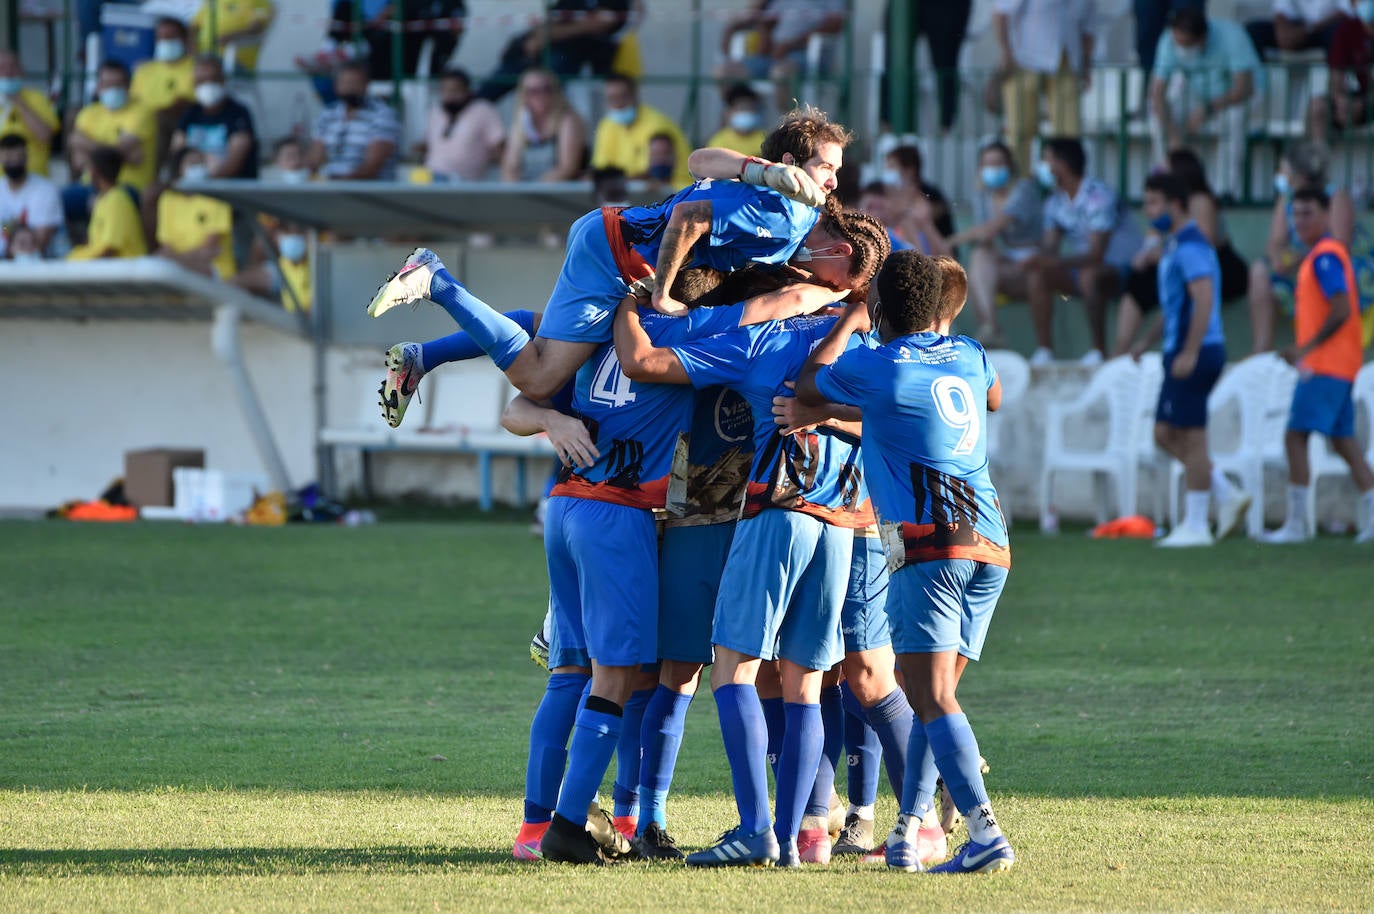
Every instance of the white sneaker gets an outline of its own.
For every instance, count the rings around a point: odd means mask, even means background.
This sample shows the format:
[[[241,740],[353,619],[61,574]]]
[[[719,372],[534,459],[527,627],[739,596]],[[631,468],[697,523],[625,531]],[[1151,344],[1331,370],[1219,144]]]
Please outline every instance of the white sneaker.
[[[426,299],[429,294],[431,279],[437,270],[445,268],[437,254],[426,248],[417,248],[412,252],[398,271],[390,275],[378,289],[367,310],[370,317],[378,317],[397,306]]]
[[[1365,544],[1374,542],[1374,522],[1369,523],[1357,534],[1354,540],[1355,544]]]
[[[1038,347],[1033,353],[1029,360],[1029,364],[1032,368],[1049,366],[1054,363],[1055,359],[1053,351],[1046,347]]]
[[[1275,530],[1262,534],[1261,541],[1270,544],[1290,544],[1306,542],[1312,539],[1312,535],[1301,525],[1294,525],[1287,524]]]
[[[411,398],[417,393],[419,382],[424,373],[420,366],[421,346],[416,343],[407,342],[394,345],[388,351],[386,357],[387,376],[379,390],[384,418],[390,427],[397,428],[401,423]]]
[[[1078,364],[1083,367],[1090,368],[1096,368],[1102,365],[1104,361],[1104,355],[1102,351],[1098,349],[1091,349],[1080,357]]]
[[[1180,524],[1171,533],[1157,541],[1156,545],[1161,548],[1185,548],[1211,546],[1215,543],[1212,536],[1205,528],[1199,529],[1186,524]]]
[[[1219,541],[1227,537],[1238,528],[1252,502],[1251,496],[1242,490],[1236,489],[1231,497],[1218,506],[1215,539]]]

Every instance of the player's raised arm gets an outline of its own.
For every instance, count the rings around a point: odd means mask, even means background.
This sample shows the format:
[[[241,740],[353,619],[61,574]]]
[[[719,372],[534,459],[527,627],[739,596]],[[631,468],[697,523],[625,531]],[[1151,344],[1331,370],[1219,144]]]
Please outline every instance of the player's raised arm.
[[[688,168],[696,179],[732,180],[737,179],[750,184],[769,187],[790,198],[811,206],[820,207],[825,203],[826,192],[813,178],[796,165],[774,162],[755,156],[746,156],[736,151],[719,147],[707,147],[695,150],[688,158]]]
[[[622,373],[633,381],[664,383],[689,384],[690,380],[677,355],[672,349],[656,347],[642,325],[638,311],[638,300],[632,295],[624,298],[619,307],[614,324],[614,342]]]
[[[849,305],[824,340],[813,351],[801,371],[796,386],[796,396],[803,405],[819,406],[827,402],[816,383],[816,375],[822,367],[834,363],[846,349],[851,335],[869,331],[871,324],[866,302],[855,302]]]
[[[713,205],[710,200],[692,200],[679,203],[674,207],[664,231],[655,270],[655,283],[651,304],[660,313],[677,316],[686,313],[686,306],[672,298],[670,290],[681,268],[691,255],[692,248],[699,239],[710,235],[713,213]]]

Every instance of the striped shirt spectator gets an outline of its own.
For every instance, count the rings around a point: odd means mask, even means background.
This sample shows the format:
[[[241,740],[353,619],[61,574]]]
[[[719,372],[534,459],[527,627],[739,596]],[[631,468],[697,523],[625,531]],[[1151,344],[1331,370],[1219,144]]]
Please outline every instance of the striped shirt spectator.
[[[365,66],[350,62],[341,67],[335,79],[336,102],[324,109],[317,118],[308,157],[310,167],[327,178],[343,180],[391,180],[395,178],[396,153],[400,136],[400,126],[394,110],[382,101],[368,97],[367,91],[368,76]]]

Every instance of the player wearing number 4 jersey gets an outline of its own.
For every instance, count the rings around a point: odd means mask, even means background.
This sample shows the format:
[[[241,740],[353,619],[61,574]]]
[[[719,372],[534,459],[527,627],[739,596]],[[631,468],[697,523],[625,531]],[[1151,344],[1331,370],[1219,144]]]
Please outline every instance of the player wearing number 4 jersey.
[[[967,337],[949,337],[937,332],[943,279],[940,265],[930,258],[905,250],[890,256],[877,277],[878,307],[872,318],[863,307],[852,306],[810,358],[798,381],[797,398],[814,405],[827,401],[856,405],[863,413],[864,467],[892,569],[887,606],[895,649],[908,695],[922,726],[912,727],[908,763],[932,752],[936,767],[968,824],[970,839],[948,862],[931,867],[933,873],[987,872],[1010,868],[1015,856],[993,815],[980,770],[977,740],[954,694],[968,660],[977,660],[1011,563],[1007,531],[988,472],[983,432],[987,409],[1000,406],[1001,386],[980,345]],[[887,842],[887,865],[909,871],[922,869],[916,846],[915,797],[934,788],[926,774],[908,772],[898,822]],[[876,349],[848,348],[851,334],[866,330],[871,322],[878,326],[883,344]]]

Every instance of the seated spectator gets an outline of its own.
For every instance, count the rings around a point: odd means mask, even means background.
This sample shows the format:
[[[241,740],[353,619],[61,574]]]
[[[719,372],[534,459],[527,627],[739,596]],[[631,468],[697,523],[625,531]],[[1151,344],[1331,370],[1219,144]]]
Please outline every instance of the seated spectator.
[[[1079,362],[1088,367],[1102,363],[1106,346],[1106,302],[1124,289],[1132,259],[1143,243],[1141,231],[1124,204],[1104,182],[1086,175],[1086,152],[1077,138],[1053,137],[1042,143],[1042,158],[1037,167],[1037,180],[1052,192],[1044,207],[1045,228],[1040,251],[1022,261],[1037,347],[1031,358],[1032,365],[1045,365],[1053,360],[1053,311],[1055,294],[1082,296],[1093,346]]]
[[[992,141],[980,150],[978,162],[977,193],[974,198],[974,217],[977,224],[947,239],[951,247],[973,243],[968,274],[969,298],[973,304],[978,324],[976,337],[990,348],[1000,347],[1004,340],[996,312],[998,294],[1005,294],[1021,299],[1027,295],[1023,262],[1036,253],[1043,233],[1043,202],[1040,190],[1032,179],[1018,176],[1011,148],[1001,141]]]
[[[1257,82],[1263,79],[1262,63],[1242,27],[1233,21],[1216,18],[1208,19],[1199,9],[1176,9],[1169,20],[1169,28],[1159,39],[1150,89],[1152,160],[1157,163],[1165,161],[1166,150],[1184,147],[1187,139],[1197,137],[1208,123],[1217,123],[1219,132],[1214,169],[1218,190],[1223,197],[1234,197],[1240,193],[1242,164],[1245,160],[1247,117]]]
[[[193,271],[227,280],[233,277],[237,271],[233,250],[233,215],[230,205],[213,198],[184,192],[174,186],[163,192],[158,201],[156,229],[157,255],[170,259]],[[202,180],[208,167],[204,154],[192,147],[184,147],[173,156],[169,169],[176,182]]]
[[[1357,224],[1355,206],[1349,191],[1328,182],[1330,151],[1325,145],[1313,142],[1300,142],[1286,150],[1274,180],[1276,194],[1264,257],[1251,262],[1248,299],[1252,334],[1252,351],[1256,353],[1273,350],[1275,321],[1281,307],[1285,313],[1292,313],[1296,271],[1309,249],[1301,241],[1292,221],[1292,195],[1301,188],[1321,189],[1329,198],[1330,235],[1349,250],[1358,285],[1362,290],[1369,287],[1374,268],[1374,252],[1365,231]],[[1362,292],[1360,307],[1368,307],[1370,293]]]
[[[604,83],[604,95],[607,112],[597,126],[593,146],[591,166],[595,168],[620,167],[631,180],[650,178],[649,146],[651,138],[659,134],[667,135],[676,149],[676,161],[671,183],[678,188],[693,181],[686,163],[691,150],[679,128],[666,114],[640,102],[635,81],[623,76],[612,76]]]
[[[611,167],[610,168],[593,170],[591,174],[593,189],[593,198],[597,207],[625,207],[629,205],[628,181],[622,169]]]
[[[395,178],[396,155],[400,129],[395,112],[389,105],[368,95],[368,74],[366,65],[350,61],[339,68],[334,84],[337,100],[320,112],[316,121],[307,160],[309,166],[327,178],[337,180],[391,180]]]
[[[10,50],[0,49],[0,135],[16,134],[25,139],[28,149],[28,169],[33,174],[47,177],[49,157],[53,141],[60,128],[59,119],[49,99],[39,90],[22,87],[22,72],[17,54]]]
[[[649,156],[648,179],[653,186],[660,191],[671,186],[675,188],[680,185],[674,184],[673,179],[679,172],[677,161],[677,151],[674,137],[666,133],[658,133],[650,138],[648,154]]]
[[[585,171],[588,155],[587,124],[567,101],[557,77],[550,71],[537,68],[522,74],[501,167],[502,179],[506,181],[556,182],[574,180]]]
[[[274,17],[274,8],[271,0],[204,0],[190,22],[194,35],[194,45],[201,55],[213,55],[223,60],[228,49],[233,48],[233,67],[236,72],[252,73],[255,69],[262,40]]]
[[[156,115],[159,133],[158,158],[160,162],[172,134],[182,115],[194,100],[194,64],[190,52],[189,35],[186,25],[177,19],[166,17],[157,20],[153,59],[136,65],[129,93],[132,99]]]
[[[183,115],[171,140],[170,152],[175,153],[186,147],[195,149],[203,154],[210,179],[253,179],[258,177],[258,142],[250,111],[227,93],[222,61],[218,57],[206,55],[195,62],[195,101]]]
[[[956,233],[952,213],[946,197],[938,187],[923,180],[922,174],[923,162],[919,149],[912,145],[897,146],[887,153],[884,160],[883,181],[889,188],[889,201],[893,218],[902,237],[927,254],[948,255],[953,251],[944,239]]]
[[[0,136],[0,165],[3,169],[4,178],[0,183],[0,230],[10,232],[16,227],[25,226],[33,232],[40,252],[46,252],[63,222],[63,211],[59,191],[53,183],[43,176],[30,173],[27,166],[27,144],[24,137],[13,133]]]
[[[630,0],[557,0],[549,8],[548,20],[512,38],[504,50],[498,68],[483,84],[476,94],[489,101],[497,101],[512,90],[523,73],[533,67],[546,67],[562,77],[575,76],[588,66],[594,75],[604,77],[611,75],[619,38],[629,21]]]
[[[284,184],[303,184],[311,181],[311,172],[306,163],[307,150],[303,143],[294,137],[286,137],[277,143],[273,151],[272,165],[278,179]]]
[[[792,107],[796,78],[805,71],[807,47],[812,35],[836,35],[843,31],[846,11],[844,0],[755,0],[748,11],[732,19],[722,33],[721,53],[726,61],[716,68],[716,78],[723,82],[770,79],[773,83],[776,109],[782,113]],[[752,44],[743,60],[730,60],[732,38],[742,30],[752,30]]]
[[[893,212],[888,198],[889,186],[880,181],[874,181],[863,187],[857,202],[858,210],[872,216],[885,226],[893,251],[914,249],[914,245],[899,234]]]
[[[1329,48],[1335,29],[1341,19],[1349,15],[1349,4],[1343,0],[1274,0],[1272,18],[1248,21],[1245,27],[1257,52],[1262,56],[1272,50],[1293,51]]]
[[[39,243],[37,235],[31,227],[20,224],[4,230],[8,236],[3,256],[15,263],[33,263],[43,260],[42,248]]]
[[[301,311],[309,313],[312,303],[307,237],[303,227],[295,223],[283,222],[272,226],[268,233],[278,253],[275,257],[259,239],[256,243],[249,265],[230,280],[232,284],[263,297],[280,300],[283,308],[289,312]]]
[[[1308,109],[1309,136],[1316,142],[1325,143],[1330,129],[1345,131],[1367,124],[1374,118],[1374,106],[1369,103],[1371,88],[1371,71],[1374,67],[1374,3],[1364,2],[1357,5],[1357,17],[1341,19],[1336,28],[1327,54],[1329,73],[1327,94],[1313,96]]]
[[[762,128],[761,99],[747,84],[736,84],[730,88],[725,97],[726,108],[723,115],[724,125],[705,143],[707,147],[727,148],[748,156],[758,156],[765,134]]]
[[[147,255],[147,246],[137,204],[137,193],[119,181],[124,166],[120,151],[115,147],[95,146],[88,153],[90,175],[95,194],[95,200],[87,232],[86,242],[73,248],[66,257],[70,260],[140,257]]]
[[[489,101],[472,96],[469,74],[460,69],[446,70],[440,81],[438,102],[430,112],[424,141],[419,151],[425,166],[434,176],[460,181],[478,181],[486,179],[492,167],[500,162],[505,136],[505,128],[498,110]]]

